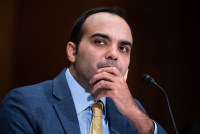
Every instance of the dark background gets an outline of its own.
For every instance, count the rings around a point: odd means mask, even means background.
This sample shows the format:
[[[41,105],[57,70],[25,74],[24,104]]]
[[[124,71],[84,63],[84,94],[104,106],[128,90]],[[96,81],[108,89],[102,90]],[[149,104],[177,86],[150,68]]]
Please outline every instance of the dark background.
[[[143,73],[147,73],[154,77],[159,84],[165,89],[169,97],[171,106],[178,129],[180,133],[188,133],[192,134],[194,130],[199,131],[200,127],[199,88],[199,68],[197,65],[199,61],[198,55],[199,51],[198,47],[199,43],[199,8],[197,2],[192,0],[188,1],[174,0],[136,0],[132,1],[124,0],[74,0],[69,2],[66,0],[36,0],[32,1],[24,0],[0,0],[0,101],[12,89],[16,87],[32,84],[54,78],[62,69],[66,67],[67,59],[65,51],[65,46],[69,38],[69,34],[72,25],[78,16],[84,11],[90,8],[98,6],[120,6],[126,10],[129,22],[133,28],[134,40],[134,44],[128,80],[128,84],[132,93],[135,98],[139,99],[146,109],[149,115],[163,126],[170,134],[174,133],[172,124],[168,110],[166,101],[163,94],[155,88],[148,86],[141,82],[140,78]]]

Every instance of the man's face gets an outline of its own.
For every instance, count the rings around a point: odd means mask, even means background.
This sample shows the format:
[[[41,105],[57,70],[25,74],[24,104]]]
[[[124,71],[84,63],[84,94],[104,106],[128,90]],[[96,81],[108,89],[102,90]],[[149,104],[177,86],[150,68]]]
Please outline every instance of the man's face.
[[[130,57],[132,42],[132,36],[131,31],[127,23],[120,17],[116,15],[104,12],[94,14],[87,18],[83,26],[83,36],[81,40],[79,45],[78,52],[75,56],[75,60],[71,64],[70,70],[72,74],[79,83],[86,89],[91,88],[89,82],[93,75],[96,74],[98,69],[103,67],[114,66],[120,71],[122,75],[125,75],[129,65],[130,61]]]

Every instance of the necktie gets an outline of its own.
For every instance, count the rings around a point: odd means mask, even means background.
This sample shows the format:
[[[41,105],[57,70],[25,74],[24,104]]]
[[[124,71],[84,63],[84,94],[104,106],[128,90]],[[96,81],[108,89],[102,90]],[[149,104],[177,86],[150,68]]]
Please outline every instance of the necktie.
[[[102,102],[96,102],[92,104],[92,109],[93,115],[91,124],[90,129],[90,134],[102,134],[102,114],[103,106]]]

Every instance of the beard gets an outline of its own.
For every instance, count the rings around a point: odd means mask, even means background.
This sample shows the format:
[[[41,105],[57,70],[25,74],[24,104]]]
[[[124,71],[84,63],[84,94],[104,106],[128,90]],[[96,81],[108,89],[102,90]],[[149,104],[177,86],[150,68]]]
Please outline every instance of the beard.
[[[97,69],[98,69],[106,67],[116,67],[119,71],[120,69],[120,68],[118,64],[115,60],[104,60],[106,61],[102,61],[98,63],[97,64]]]

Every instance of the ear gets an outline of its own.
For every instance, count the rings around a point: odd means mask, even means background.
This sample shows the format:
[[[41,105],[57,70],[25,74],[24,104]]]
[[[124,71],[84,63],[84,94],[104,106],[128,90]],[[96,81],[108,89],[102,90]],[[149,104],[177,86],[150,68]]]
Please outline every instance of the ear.
[[[75,61],[75,57],[76,59],[75,55],[76,51],[76,44],[72,42],[68,42],[66,46],[66,51],[68,58],[71,63],[74,63]]]

